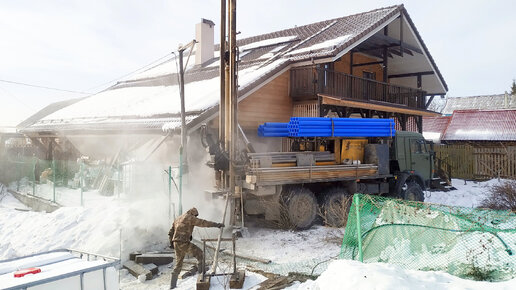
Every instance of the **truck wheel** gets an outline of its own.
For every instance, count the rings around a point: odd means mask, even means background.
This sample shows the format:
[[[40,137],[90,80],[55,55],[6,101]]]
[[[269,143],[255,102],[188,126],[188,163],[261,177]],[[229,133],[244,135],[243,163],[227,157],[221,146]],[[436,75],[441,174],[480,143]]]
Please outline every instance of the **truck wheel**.
[[[326,192],[323,203],[322,208],[323,213],[323,217],[325,224],[331,227],[340,227],[345,226],[348,216],[350,205],[351,207],[352,196],[347,193],[345,189],[341,188],[333,188]]]
[[[317,213],[317,201],[313,193],[309,189],[301,187],[295,187],[290,190],[285,194],[283,199],[284,203],[285,215],[288,219],[289,225],[287,226],[297,229],[301,230],[310,228],[314,221],[316,217]]]
[[[414,181],[409,181],[402,186],[402,196],[404,200],[415,201],[423,202],[424,200],[424,195],[423,191],[418,183]]]

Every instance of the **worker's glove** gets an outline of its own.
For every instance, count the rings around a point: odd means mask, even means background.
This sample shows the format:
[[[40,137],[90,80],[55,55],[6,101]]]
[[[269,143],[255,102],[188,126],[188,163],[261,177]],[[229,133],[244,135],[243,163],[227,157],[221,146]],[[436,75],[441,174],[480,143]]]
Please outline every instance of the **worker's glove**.
[[[224,224],[222,223],[217,223],[216,226],[218,228],[223,228],[224,226]]]

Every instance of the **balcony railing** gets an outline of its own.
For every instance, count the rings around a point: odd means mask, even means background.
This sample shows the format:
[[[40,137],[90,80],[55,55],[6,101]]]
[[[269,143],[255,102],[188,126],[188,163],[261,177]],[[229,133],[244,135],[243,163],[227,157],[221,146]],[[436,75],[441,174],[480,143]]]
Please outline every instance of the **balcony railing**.
[[[354,76],[347,74],[328,70],[311,68],[291,68],[290,91],[291,97],[296,100],[302,100],[313,99],[319,94],[329,95],[338,98],[345,98],[363,101],[369,101],[382,102],[405,106],[416,109],[424,109],[426,92],[422,90],[394,85]]]

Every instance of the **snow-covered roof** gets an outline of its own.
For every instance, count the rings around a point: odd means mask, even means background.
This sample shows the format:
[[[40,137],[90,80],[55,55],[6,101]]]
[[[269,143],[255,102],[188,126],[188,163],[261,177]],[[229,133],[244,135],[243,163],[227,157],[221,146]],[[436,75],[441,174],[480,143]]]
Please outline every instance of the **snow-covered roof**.
[[[0,127],[0,134],[9,133],[14,133],[16,132],[16,128],[14,127]]]
[[[510,109],[516,109],[516,95],[500,94],[494,95],[471,96],[463,97],[456,97],[448,98],[444,109],[442,113],[446,115],[450,115],[456,110],[487,110]]]
[[[464,110],[454,112],[442,138],[443,141],[516,141],[516,110]]]
[[[413,41],[412,45],[418,45],[426,53],[421,53],[418,62],[424,61],[424,70],[434,70],[442,85],[438,85],[436,91],[447,91],[446,85],[406,11],[402,4],[335,19],[329,20],[238,40],[240,53],[239,72],[239,95],[241,99],[276,74],[293,64],[316,59],[329,59],[334,61],[353,48],[375,34],[382,33],[381,29],[402,16],[406,19],[404,24],[409,26],[413,36],[403,41]],[[28,125],[22,132],[53,131],[66,131],[71,132],[82,129],[83,124],[98,125],[98,131],[109,127],[110,122],[120,124],[125,120],[162,119],[161,125],[167,128],[174,127],[174,123],[168,126],[166,118],[178,118],[180,113],[180,104],[176,58],[171,56],[154,66],[127,77],[110,88],[65,107],[43,117],[32,125]],[[202,65],[194,65],[191,58],[185,74],[185,106],[187,115],[202,118],[215,115],[220,93],[218,60],[220,55],[219,45],[215,45],[215,58]],[[394,73],[405,73],[394,66]],[[425,83],[434,86],[439,80]],[[392,63],[400,61],[394,56]],[[128,122],[127,126],[135,125]]]

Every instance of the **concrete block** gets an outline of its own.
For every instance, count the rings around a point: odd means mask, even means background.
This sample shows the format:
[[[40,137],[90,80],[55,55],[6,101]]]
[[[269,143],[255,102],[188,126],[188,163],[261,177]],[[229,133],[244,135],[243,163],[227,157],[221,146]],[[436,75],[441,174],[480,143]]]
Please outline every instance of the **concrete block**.
[[[233,274],[230,279],[230,288],[233,289],[242,289],[244,284],[245,278],[245,270],[238,270],[237,273]]]
[[[134,261],[135,261],[136,256],[143,254],[140,252],[133,252],[129,254],[129,260]]]
[[[203,275],[198,275],[198,277],[196,285],[196,289],[199,290],[208,290],[210,289],[211,277],[212,276],[205,276],[203,281],[202,276]]]
[[[171,254],[162,254],[156,253],[158,254],[142,254],[135,257],[135,262],[137,263],[146,264],[165,265],[173,262],[173,255]]]
[[[153,275],[150,271],[141,265],[136,263],[133,261],[126,261],[123,265],[123,267],[127,269],[131,274],[137,278],[141,275],[145,275],[146,279],[148,280],[152,279]]]
[[[159,272],[158,266],[152,263],[148,264],[144,264],[143,267],[148,270],[154,275],[157,275]]]

